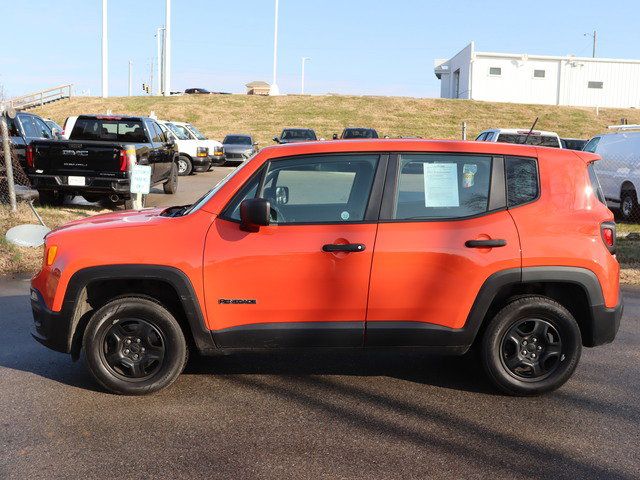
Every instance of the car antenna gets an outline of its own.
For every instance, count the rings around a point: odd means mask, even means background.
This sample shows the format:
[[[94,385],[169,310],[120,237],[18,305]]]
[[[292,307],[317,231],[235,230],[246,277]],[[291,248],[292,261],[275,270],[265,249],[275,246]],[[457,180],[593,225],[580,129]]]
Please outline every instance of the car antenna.
[[[527,134],[523,143],[526,145],[528,141],[528,139],[533,131],[539,119],[539,117],[536,117],[536,118],[531,127],[531,128]]]

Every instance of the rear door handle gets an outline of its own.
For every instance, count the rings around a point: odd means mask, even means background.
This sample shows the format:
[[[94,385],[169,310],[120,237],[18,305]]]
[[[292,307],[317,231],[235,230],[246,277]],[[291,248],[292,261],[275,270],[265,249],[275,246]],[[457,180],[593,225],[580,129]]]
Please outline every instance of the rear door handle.
[[[489,239],[485,240],[467,240],[464,245],[468,248],[490,248],[503,247],[507,245],[506,240],[502,239]]]
[[[361,252],[365,250],[366,246],[360,243],[354,243],[352,244],[327,244],[323,245],[322,250],[325,252]]]

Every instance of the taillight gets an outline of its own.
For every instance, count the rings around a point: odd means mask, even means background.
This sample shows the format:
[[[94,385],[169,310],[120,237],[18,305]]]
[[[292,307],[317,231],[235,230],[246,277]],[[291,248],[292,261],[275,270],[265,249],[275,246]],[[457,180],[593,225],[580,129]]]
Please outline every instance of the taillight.
[[[127,150],[125,149],[121,149],[120,152],[119,156],[120,160],[120,170],[121,172],[125,172],[127,171],[129,166],[128,161]]]
[[[615,223],[611,222],[606,222],[601,224],[601,237],[605,245],[612,254],[614,254],[616,250],[616,230]]]
[[[28,167],[33,168],[34,166],[34,158],[33,147],[31,146],[27,146],[25,156]]]

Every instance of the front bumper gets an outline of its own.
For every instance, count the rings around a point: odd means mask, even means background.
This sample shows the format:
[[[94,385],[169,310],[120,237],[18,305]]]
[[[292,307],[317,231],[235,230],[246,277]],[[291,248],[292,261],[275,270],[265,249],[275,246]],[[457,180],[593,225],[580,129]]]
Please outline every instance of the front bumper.
[[[99,177],[85,177],[85,186],[68,185],[68,176],[49,175],[39,174],[28,174],[29,178],[34,189],[49,190],[56,190],[68,192],[87,193],[130,193],[130,181],[128,178],[122,179]]]
[[[53,350],[64,353],[70,353],[70,322],[64,318],[62,312],[54,312],[48,309],[40,292],[36,288],[31,288],[31,304],[34,322],[31,330],[31,334],[35,340]]]
[[[225,162],[225,156],[226,155],[223,154],[219,155],[212,155],[210,156],[211,160],[211,165],[215,166],[219,166],[224,164]]]
[[[205,157],[193,157],[192,160],[192,164],[194,168],[198,171],[204,171],[208,170],[212,163],[212,158],[211,156],[207,156]]]
[[[593,320],[590,326],[585,333],[585,338],[582,339],[585,346],[592,347],[612,342],[615,338],[619,329],[620,323],[624,308],[622,296],[620,294],[618,305],[612,308],[608,308],[604,305],[592,306],[592,312]]]

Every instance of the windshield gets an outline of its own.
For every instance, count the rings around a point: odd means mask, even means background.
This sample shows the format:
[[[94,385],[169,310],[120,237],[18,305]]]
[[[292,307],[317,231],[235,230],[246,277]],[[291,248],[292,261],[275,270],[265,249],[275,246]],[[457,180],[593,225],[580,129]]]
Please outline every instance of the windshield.
[[[192,132],[196,137],[199,140],[205,140],[207,139],[196,127],[191,124],[188,124],[187,126]]]
[[[251,137],[238,135],[229,135],[224,138],[223,144],[229,144],[248,145],[252,145]]]
[[[524,144],[526,138],[526,144],[531,145],[551,147],[559,148],[560,146],[558,138],[553,136],[537,135],[529,135],[528,140],[526,134],[507,134],[501,133],[498,137],[497,141],[503,143]]]
[[[165,125],[170,129],[173,134],[180,140],[188,140],[191,138],[190,137],[187,130],[183,127],[172,123],[166,123]]]
[[[147,139],[141,120],[123,119],[111,117],[79,117],[76,122],[72,131],[69,137],[70,140],[101,141],[127,142],[134,143],[146,143]]]
[[[358,129],[352,128],[350,129],[345,129],[342,139],[347,139],[370,138],[378,138],[377,134],[374,130],[370,129]]]
[[[198,210],[210,200],[223,186],[237,174],[248,164],[249,164],[249,160],[247,160],[230,173],[219,182],[209,191],[193,203],[183,214],[184,215],[189,214]]]
[[[316,140],[316,136],[313,130],[305,130],[299,129],[301,130],[284,130],[282,134],[281,139],[286,140],[296,139],[307,140]]]

